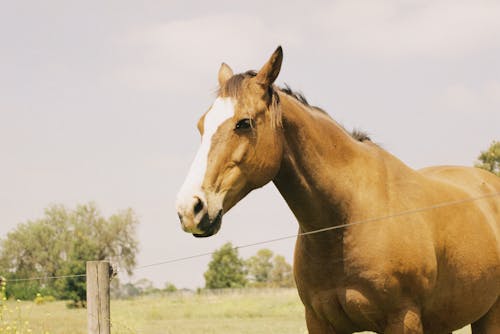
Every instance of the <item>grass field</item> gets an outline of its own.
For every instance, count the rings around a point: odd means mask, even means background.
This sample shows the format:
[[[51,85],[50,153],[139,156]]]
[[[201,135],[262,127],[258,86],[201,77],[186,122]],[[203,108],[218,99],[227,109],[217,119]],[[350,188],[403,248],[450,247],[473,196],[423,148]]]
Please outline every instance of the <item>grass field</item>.
[[[171,294],[142,297],[128,300],[111,300],[112,333],[116,334],[120,333],[129,334],[135,333],[152,334],[190,334],[197,333],[210,334],[214,333],[255,334],[267,333],[278,334],[307,334],[303,313],[303,308],[294,289],[288,290],[247,290],[227,292],[216,294],[207,293],[197,294]],[[32,302],[23,302],[9,301],[0,315],[0,333],[11,334],[37,333],[44,334],[86,334],[86,310],[67,308],[65,302],[53,302],[37,305]],[[454,333],[467,334],[471,331],[466,328]]]

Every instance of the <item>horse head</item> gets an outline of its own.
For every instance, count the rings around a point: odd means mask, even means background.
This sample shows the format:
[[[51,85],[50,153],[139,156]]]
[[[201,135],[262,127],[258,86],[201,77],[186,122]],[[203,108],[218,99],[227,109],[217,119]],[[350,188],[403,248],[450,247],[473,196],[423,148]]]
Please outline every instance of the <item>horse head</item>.
[[[210,108],[199,120],[198,127],[201,137],[201,145],[196,155],[185,180],[178,194],[176,205],[182,228],[196,237],[208,237],[218,232],[222,222],[222,216],[251,191],[268,183],[279,171],[283,149],[283,145],[278,93],[272,87],[279,73],[283,56],[281,47],[278,48],[258,72],[249,71],[245,73],[234,75],[230,67],[223,63],[218,73],[219,89],[217,97]]]

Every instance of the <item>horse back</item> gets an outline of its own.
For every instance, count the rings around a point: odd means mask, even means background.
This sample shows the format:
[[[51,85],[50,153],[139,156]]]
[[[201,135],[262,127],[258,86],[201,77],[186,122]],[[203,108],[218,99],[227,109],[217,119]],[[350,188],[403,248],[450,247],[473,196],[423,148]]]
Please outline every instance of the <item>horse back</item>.
[[[462,192],[468,197],[463,200],[470,200],[483,214],[486,218],[486,221],[491,227],[500,247],[500,178],[492,173],[479,168],[452,166],[437,166],[426,168],[419,170],[420,174],[439,183],[446,184],[448,189],[456,189],[457,192]]]

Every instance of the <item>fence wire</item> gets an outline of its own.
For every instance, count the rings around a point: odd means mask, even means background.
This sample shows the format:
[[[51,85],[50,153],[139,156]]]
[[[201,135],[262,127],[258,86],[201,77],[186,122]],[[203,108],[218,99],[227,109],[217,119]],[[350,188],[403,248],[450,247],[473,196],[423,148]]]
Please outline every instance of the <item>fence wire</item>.
[[[262,245],[293,238],[298,238],[296,237],[321,233],[356,225],[382,221],[407,215],[409,215],[432,210],[479,200],[493,197],[500,196],[500,192],[459,200],[451,201],[441,203],[427,207],[409,210],[389,215],[367,219],[339,225],[336,225],[328,227],[281,237],[266,240],[233,247],[233,249],[239,249]],[[216,252],[214,251],[189,256],[171,259],[137,267],[136,270],[167,264],[173,263],[206,256],[212,255]]]
[[[23,282],[30,281],[37,281],[53,279],[70,278],[83,277],[87,275],[85,274],[76,274],[72,275],[68,275],[52,276],[43,276],[27,278],[5,279],[9,283]]]

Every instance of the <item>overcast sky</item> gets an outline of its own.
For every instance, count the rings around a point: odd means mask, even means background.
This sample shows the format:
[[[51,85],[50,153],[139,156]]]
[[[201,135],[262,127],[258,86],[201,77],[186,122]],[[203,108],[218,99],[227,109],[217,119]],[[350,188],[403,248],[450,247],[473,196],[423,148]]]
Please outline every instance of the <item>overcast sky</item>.
[[[472,165],[479,153],[500,137],[500,3],[496,1],[389,1],[279,1],[257,0],[241,4],[234,1],[0,1],[0,239],[19,224],[42,217],[44,208],[53,203],[61,203],[72,209],[78,204],[95,201],[105,216],[131,206],[139,216],[140,266],[176,258],[213,251],[228,241],[240,245],[297,233],[297,223],[273,185],[253,192],[226,215],[219,235],[206,239],[197,239],[181,231],[175,210],[175,197],[199,144],[196,121],[214,100],[217,72],[221,62],[226,62],[237,72],[260,68],[279,44],[283,46],[284,58],[278,84],[288,83],[347,127],[365,129],[376,142],[414,168],[440,164]],[[203,274],[210,257],[138,270],[135,278],[150,278],[160,287],[167,280],[180,287],[204,286]],[[239,251],[246,258],[264,246],[292,260],[294,239]]]

